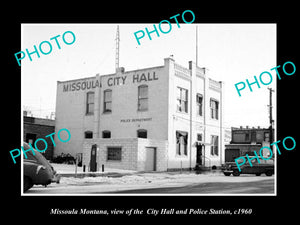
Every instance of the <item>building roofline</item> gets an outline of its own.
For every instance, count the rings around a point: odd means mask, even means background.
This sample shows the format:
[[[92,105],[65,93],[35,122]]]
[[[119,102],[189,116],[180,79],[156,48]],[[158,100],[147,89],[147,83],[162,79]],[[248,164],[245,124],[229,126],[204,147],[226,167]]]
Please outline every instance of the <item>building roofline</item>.
[[[138,69],[131,70],[122,72],[106,74],[101,75],[98,73],[94,76],[80,78],[68,80],[62,81],[57,81],[57,84],[71,82],[83,80],[96,78],[97,76],[101,77],[114,76],[123,74],[125,75],[129,73],[135,72],[152,69],[159,68],[164,68],[165,66],[165,64],[160,66],[155,66]],[[202,67],[196,66],[196,70],[197,69],[199,73],[199,71],[203,71],[208,70],[206,67]],[[177,63],[176,64],[174,59],[172,59],[176,65],[181,67],[185,69],[186,70],[191,71],[191,69],[185,67]],[[218,83],[219,86],[220,81],[217,81],[213,79],[209,78],[211,81],[212,82]],[[204,74],[205,76],[205,71]]]
[[[98,74],[100,78],[101,77],[114,76],[122,74],[126,74],[139,71],[147,70],[157,68],[162,68],[165,66],[164,65],[160,66],[157,66],[149,67],[138,69],[127,71],[126,71],[122,73],[116,73],[106,74],[100,75],[99,73],[94,76],[82,78],[80,78],[69,80],[61,81],[57,81],[57,83],[62,83],[78,81],[83,80],[95,78],[96,78]]]
[[[97,74],[95,76],[80,78],[74,79],[62,81],[57,81],[58,85],[60,83],[64,83],[74,81],[72,82],[76,81],[89,79],[96,78]]]

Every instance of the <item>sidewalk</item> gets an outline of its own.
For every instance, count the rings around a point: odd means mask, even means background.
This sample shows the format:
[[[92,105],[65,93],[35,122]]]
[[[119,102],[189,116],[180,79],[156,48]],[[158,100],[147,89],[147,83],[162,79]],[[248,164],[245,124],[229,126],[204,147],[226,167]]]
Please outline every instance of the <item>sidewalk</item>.
[[[95,172],[88,172],[90,171],[83,172],[83,167],[77,167],[77,172],[75,175],[75,166],[76,165],[51,163],[51,164],[53,167],[57,172],[57,173],[61,175],[61,177],[78,177],[76,178],[91,177],[101,176],[112,177],[121,177],[126,175],[130,175],[134,174],[139,173],[139,172],[131,170],[126,170],[110,168],[104,168],[104,172],[100,171],[102,170]]]
[[[160,172],[156,171],[150,172],[139,171],[129,170],[110,168],[104,168],[104,172],[100,171],[94,172],[88,172],[90,171],[83,172],[83,167],[77,167],[77,174],[75,174],[75,165],[50,163],[51,164],[57,172],[57,173],[61,175],[61,177],[74,177],[78,178],[91,177],[96,177],[100,176],[104,177],[122,177],[128,175],[140,174],[149,173],[156,173],[154,174],[162,173],[166,173],[170,175],[181,174],[200,174],[205,175],[203,174],[219,175],[217,174],[223,175],[222,171],[218,170],[216,170],[210,171],[212,170],[204,171],[191,171],[187,170],[179,171],[181,170],[170,171],[166,171]]]

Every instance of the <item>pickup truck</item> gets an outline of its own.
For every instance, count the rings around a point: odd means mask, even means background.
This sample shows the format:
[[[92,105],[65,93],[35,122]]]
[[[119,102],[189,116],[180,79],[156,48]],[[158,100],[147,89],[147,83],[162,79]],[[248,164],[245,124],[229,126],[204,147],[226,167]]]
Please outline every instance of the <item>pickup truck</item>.
[[[259,158],[260,164],[255,157],[253,160],[251,156],[250,156],[252,167],[247,159],[243,165],[240,166],[241,171],[240,172],[235,162],[230,162],[224,163],[226,164],[222,166],[222,170],[225,176],[230,176],[231,174],[234,176],[238,176],[241,174],[254,174],[257,176],[259,176],[264,173],[268,176],[272,176],[274,173],[274,159],[272,158],[268,160],[265,160],[261,158]],[[242,162],[242,159],[238,159],[241,160],[240,163]]]

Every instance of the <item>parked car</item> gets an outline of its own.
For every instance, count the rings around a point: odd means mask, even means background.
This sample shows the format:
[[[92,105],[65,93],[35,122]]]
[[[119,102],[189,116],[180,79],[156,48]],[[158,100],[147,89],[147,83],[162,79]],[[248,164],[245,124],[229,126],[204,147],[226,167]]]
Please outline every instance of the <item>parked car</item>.
[[[235,162],[234,164],[231,163],[225,164],[225,168],[223,168],[223,172],[225,176],[229,176],[233,173],[233,176],[238,176],[241,174],[255,174],[258,176],[264,173],[268,176],[272,176],[274,173],[274,159],[272,158],[268,160],[265,160],[259,157],[260,164],[256,158],[252,159],[251,159],[252,167],[246,157],[246,162],[242,165],[240,165],[240,172]],[[242,163],[243,159],[239,159],[237,163]],[[250,155],[249,158],[251,158],[252,157]]]
[[[54,182],[59,183],[60,179],[60,177],[51,165],[47,160],[41,153],[34,149],[35,156],[32,151],[27,151],[26,154],[27,158],[26,159],[23,153],[23,157],[23,188],[24,192],[25,192],[30,189],[33,185],[42,185],[46,186],[52,182]],[[30,149],[30,147],[25,141],[23,147],[25,151],[26,150]]]

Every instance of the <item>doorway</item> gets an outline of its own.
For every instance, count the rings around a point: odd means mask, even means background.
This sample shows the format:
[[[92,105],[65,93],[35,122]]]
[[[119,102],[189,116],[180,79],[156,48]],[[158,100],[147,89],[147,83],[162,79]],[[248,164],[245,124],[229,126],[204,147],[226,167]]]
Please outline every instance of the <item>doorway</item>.
[[[196,165],[198,166],[202,166],[202,162],[203,164],[202,159],[202,146],[201,144],[197,144],[196,149]]]
[[[95,144],[91,146],[93,147],[91,149],[90,164],[90,171],[92,172],[96,172],[97,170],[97,160],[96,162],[97,156],[97,145]]]
[[[156,171],[156,148],[152,147],[146,147],[145,150],[146,151],[145,154],[145,169],[143,170],[148,171]]]

